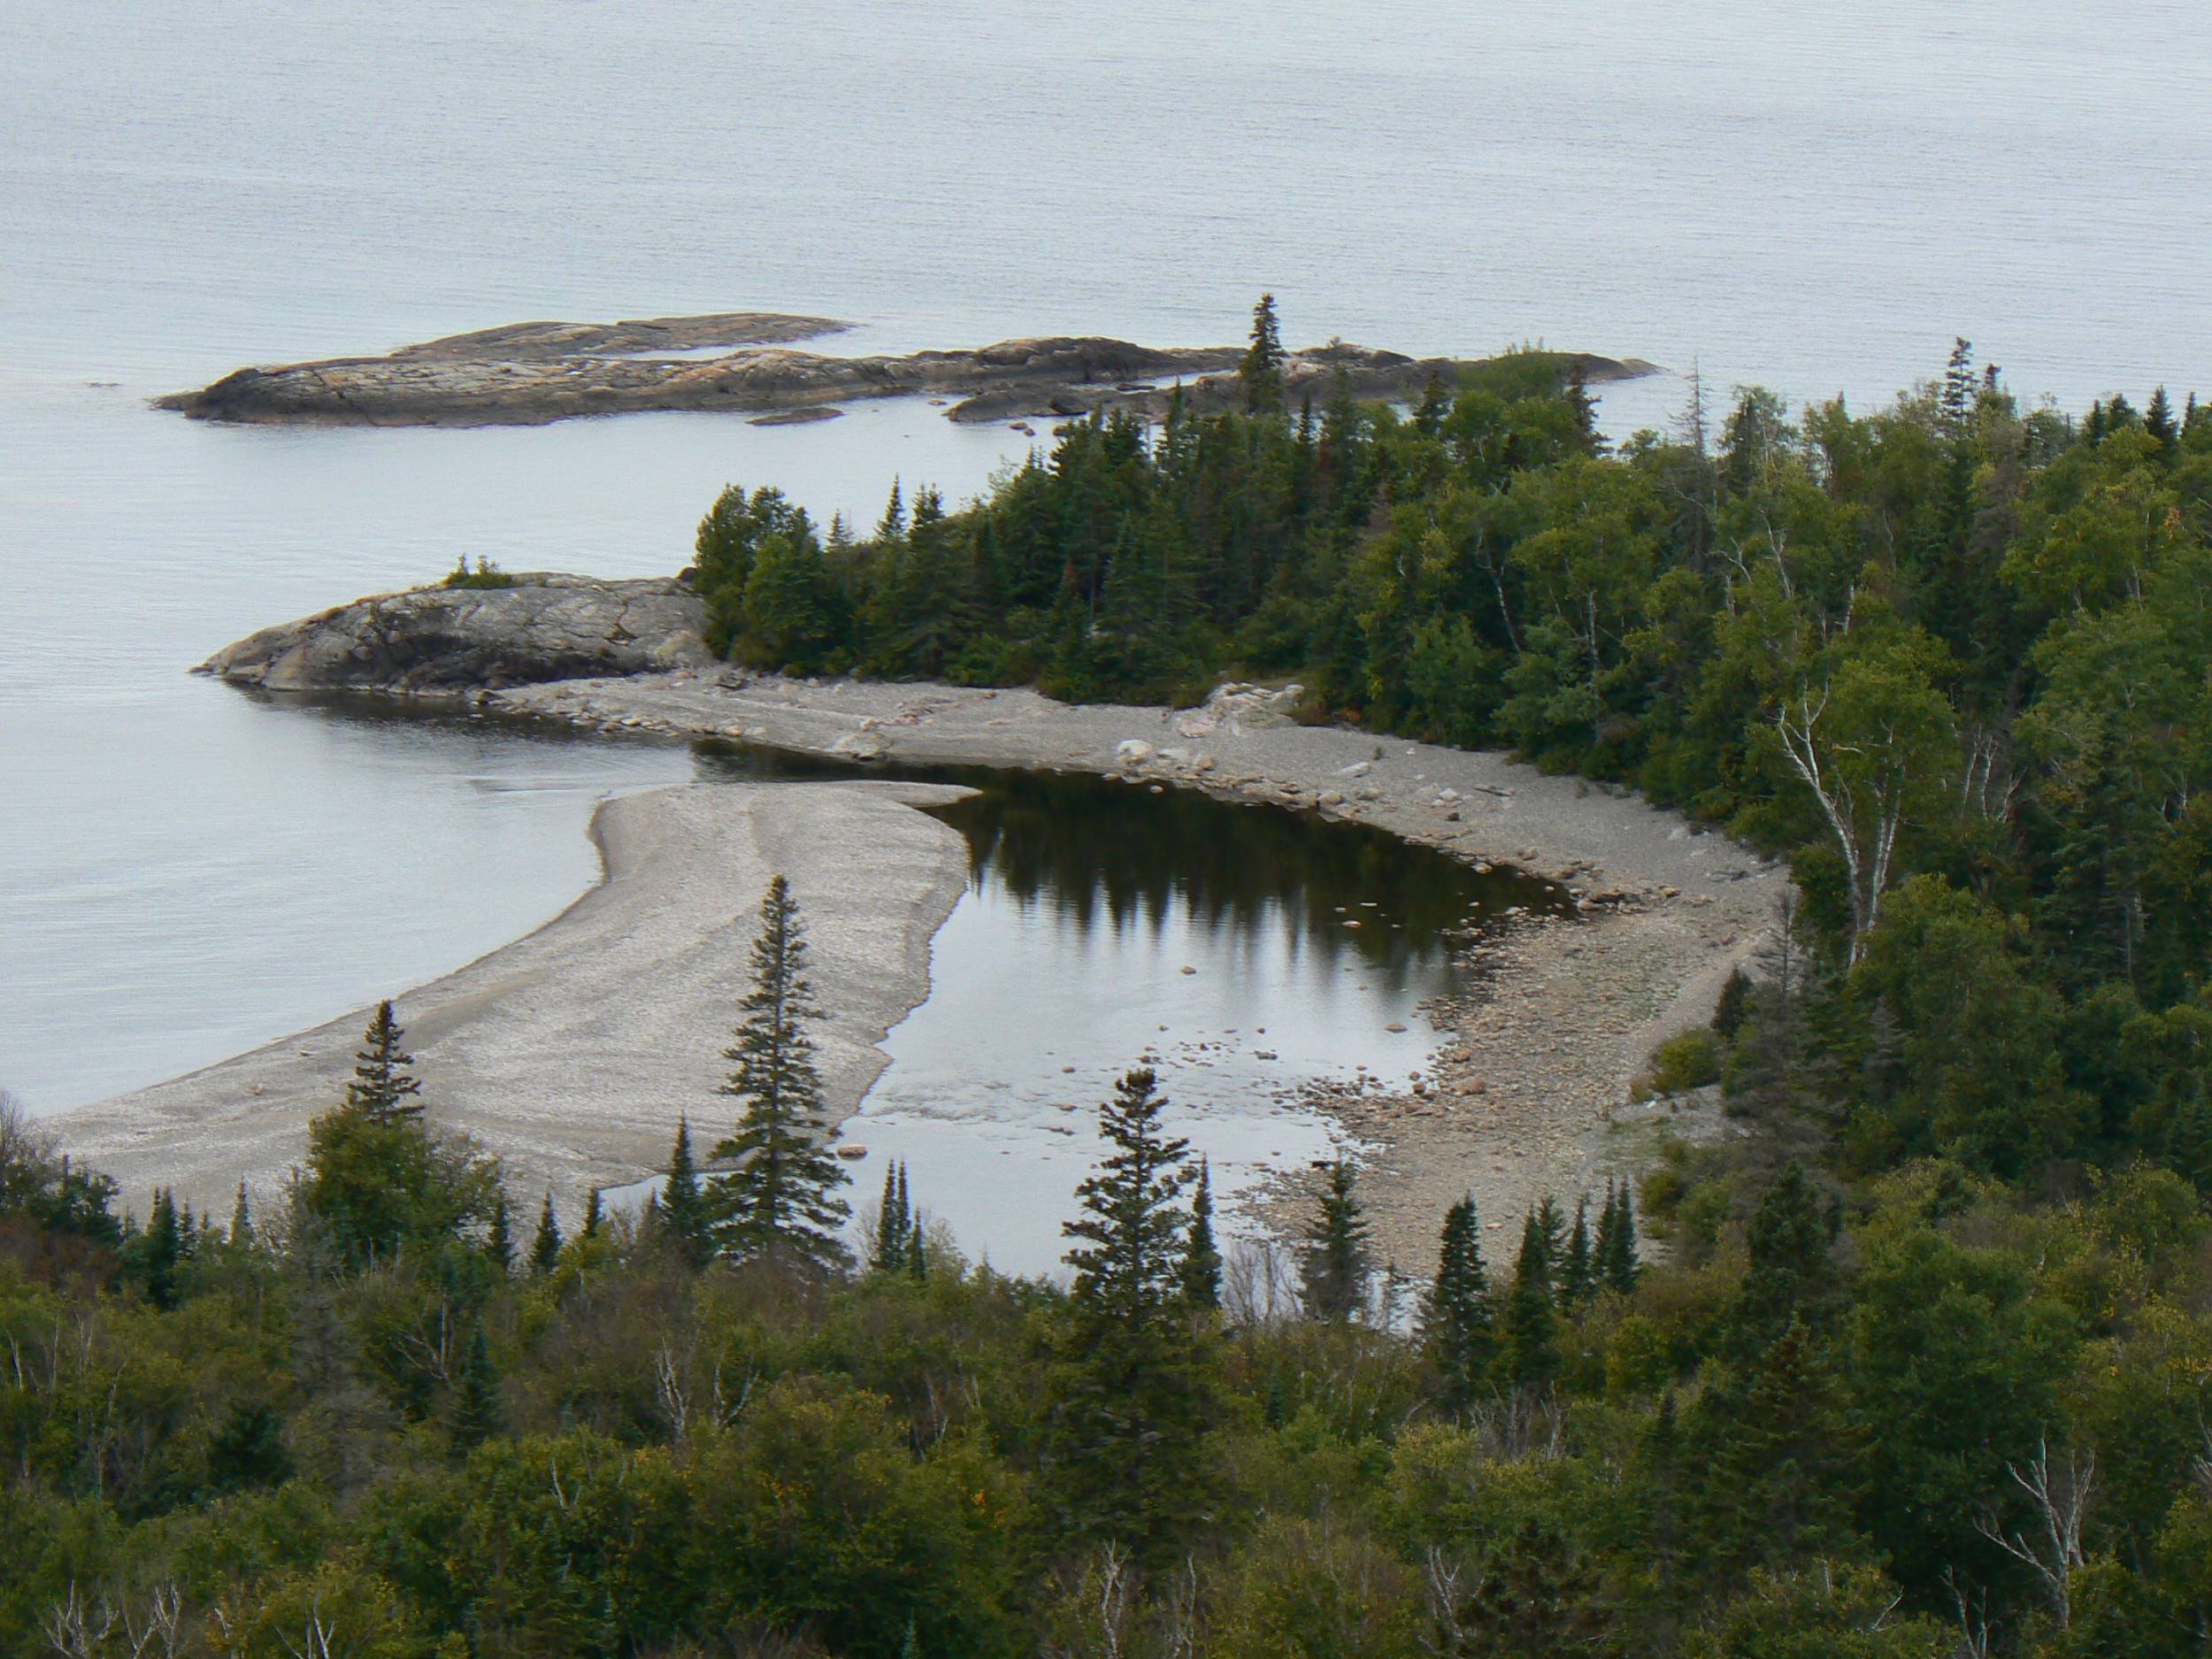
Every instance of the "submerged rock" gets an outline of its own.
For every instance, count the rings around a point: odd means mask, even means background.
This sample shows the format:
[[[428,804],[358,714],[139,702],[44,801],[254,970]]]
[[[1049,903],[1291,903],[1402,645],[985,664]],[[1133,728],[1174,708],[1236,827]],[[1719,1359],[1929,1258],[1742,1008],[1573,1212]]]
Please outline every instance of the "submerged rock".
[[[713,660],[703,641],[703,606],[696,593],[677,580],[601,580],[557,574],[517,574],[508,587],[483,588],[431,588],[363,599],[303,619],[264,630],[217,653],[194,672],[270,690],[368,690],[429,693],[490,689],[568,679],[624,675],[710,664]]]

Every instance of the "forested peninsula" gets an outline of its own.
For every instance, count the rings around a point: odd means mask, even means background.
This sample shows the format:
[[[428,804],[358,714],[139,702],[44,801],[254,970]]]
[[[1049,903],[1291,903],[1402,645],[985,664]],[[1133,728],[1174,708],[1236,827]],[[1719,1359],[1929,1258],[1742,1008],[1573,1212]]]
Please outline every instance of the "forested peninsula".
[[[522,1248],[493,1168],[414,1108],[393,1024],[373,1025],[296,1191],[216,1226],[158,1204],[148,1225],[119,1225],[103,1182],[15,1124],[0,1150],[0,1417],[16,1566],[0,1586],[0,1642],[97,1654],[148,1628],[174,1653],[464,1655],[2201,1655],[2212,1629],[2212,414],[2158,390],[2071,412],[2022,405],[1962,342],[1939,378],[1877,411],[1696,393],[1675,430],[1603,444],[1574,365],[1532,351],[1445,378],[1402,406],[1293,391],[1264,303],[1225,408],[1087,417],[971,507],[900,490],[873,528],[815,524],[772,488],[730,489],[706,515],[693,571],[710,648],[748,667],[1194,703],[1225,673],[1302,685],[1310,716],[1368,732],[1515,749],[1552,772],[1640,790],[1790,862],[1798,895],[1776,941],[1650,1068],[1659,1094],[1716,1091],[1736,1134],[1667,1148],[1634,1179],[1491,1217],[1464,1202],[1440,1212],[1425,1285],[1401,1291],[1373,1258],[1358,1165],[1324,1170],[1286,1259],[1240,1251],[1215,1235],[1208,1185],[1143,1071],[1098,1104],[1107,1151],[1071,1221],[1068,1283],[1012,1281],[967,1263],[894,1171],[857,1263],[820,1246],[848,1195],[811,1136],[801,921],[771,888],[730,1052],[728,1165],[703,1202],[686,1126],[662,1204],[635,1226],[603,1214]]]

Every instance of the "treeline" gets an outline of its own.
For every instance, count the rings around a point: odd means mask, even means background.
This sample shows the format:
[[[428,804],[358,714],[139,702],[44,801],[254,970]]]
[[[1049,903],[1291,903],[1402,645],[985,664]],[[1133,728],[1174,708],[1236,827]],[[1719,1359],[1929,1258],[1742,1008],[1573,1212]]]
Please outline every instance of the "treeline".
[[[781,894],[766,906],[753,987],[729,1051],[734,1132],[702,1170],[681,1128],[663,1191],[636,1217],[588,1206],[567,1239],[548,1202],[524,1252],[495,1163],[436,1127],[388,1010],[369,1029],[348,1098],[316,1122],[301,1178],[262,1216],[242,1197],[226,1229],[160,1198],[147,1226],[113,1220],[110,1185],[70,1168],[16,1115],[0,1118],[0,1494],[11,1552],[0,1585],[0,1651],[29,1654],[426,1659],[973,1655],[1245,1659],[1683,1654],[1707,1659],[2202,1654],[2212,1621],[2212,1496],[2202,1409],[2212,1363],[2212,1229],[2185,1182],[2142,1165],[2050,1206],[1936,1161],[1841,1192],[1790,1162],[1727,1224],[1745,1169],[1674,1161],[1649,1179],[1641,1211],[1671,1242],[1667,1263],[1642,1261],[1632,1193],[1523,1217],[1509,1259],[1467,1200],[1444,1216],[1432,1275],[1414,1296],[1371,1260],[1353,1164],[1320,1171],[1305,1235],[1286,1249],[1220,1239],[1210,1187],[1149,1072],[1131,1072],[1100,1110],[1104,1154],[1079,1192],[1064,1285],[972,1267],[895,1166],[856,1264],[844,1246],[847,1199],[812,1113],[803,936]]]
[[[1839,1169],[1862,1176],[1935,1154],[2011,1181],[2145,1156],[2212,1190],[2207,1042],[2212,1023],[2212,410],[2112,397],[2079,419],[2018,403],[1962,341],[1940,379],[1868,415],[1832,401],[1796,413],[1756,388],[1713,411],[1698,390],[1671,438],[1642,432],[1609,454],[1563,357],[1513,354],[1405,412],[1348,402],[1285,410],[1272,304],[1263,300],[1244,369],[1245,412],[1079,422],[967,511],[949,514],[926,488],[858,541],[838,523],[826,541],[775,490],[727,490],[700,526],[695,570],[719,646],[757,666],[1035,685],[1071,700],[1196,696],[1225,672],[1298,678],[1317,716],[1460,745],[1515,747],[1545,766],[1627,783],[1790,858],[1803,896],[1801,1008],[1763,1043],[1767,1103],[1839,1133]]]

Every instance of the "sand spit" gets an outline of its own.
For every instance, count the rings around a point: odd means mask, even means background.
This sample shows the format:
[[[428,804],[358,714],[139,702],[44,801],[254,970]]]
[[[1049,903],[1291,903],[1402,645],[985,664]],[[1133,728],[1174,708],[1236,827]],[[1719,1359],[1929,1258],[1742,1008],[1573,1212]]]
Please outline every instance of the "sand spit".
[[[1233,688],[1198,710],[1063,705],[1033,692],[747,677],[733,672],[680,672],[523,687],[484,696],[485,705],[611,732],[738,740],[795,751],[875,759],[1083,771],[1366,822],[1474,863],[1507,863],[1567,884],[1582,905],[1579,919],[1529,923],[1481,947],[1477,988],[1436,1015],[1448,1033],[1416,1095],[1333,1090],[1316,1100],[1365,1145],[1378,1247],[1411,1271],[1425,1271],[1443,1208],[1468,1190],[1502,1233],[1535,1196],[1589,1189],[1648,1156],[1649,1110],[1624,1111],[1631,1086],[1655,1041],[1708,1017],[1727,973],[1770,935],[1786,871],[1632,795],[1538,772],[1505,757],[1290,724],[1278,695]]]
[[[604,879],[539,931],[396,999],[434,1122],[471,1133],[503,1157],[519,1202],[550,1187],[572,1217],[588,1188],[640,1179],[663,1165],[680,1114],[688,1110],[705,1149],[720,1132],[727,1104],[712,1092],[728,1068],[720,1056],[745,979],[760,897],[772,873],[787,874],[810,926],[816,990],[829,1015],[816,1033],[829,1098],[840,1117],[850,1112],[887,1061],[875,1043],[927,994],[929,941],[966,886],[966,846],[956,831],[913,807],[958,799],[964,791],[939,786],[851,782],[687,786],[614,799],[600,806],[591,826],[603,858]],[[50,1118],[68,1151],[116,1177],[141,1214],[156,1182],[222,1216],[241,1178],[269,1203],[303,1154],[306,1120],[341,1097],[367,1009],[210,1068]]]

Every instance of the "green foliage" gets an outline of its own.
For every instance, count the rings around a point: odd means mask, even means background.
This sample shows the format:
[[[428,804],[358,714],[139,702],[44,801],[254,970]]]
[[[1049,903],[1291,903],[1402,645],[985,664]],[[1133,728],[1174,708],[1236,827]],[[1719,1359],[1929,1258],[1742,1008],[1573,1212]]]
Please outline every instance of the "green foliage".
[[[444,577],[440,585],[446,589],[478,590],[495,590],[513,586],[515,578],[502,570],[487,557],[480,555],[472,570],[466,557],[465,553],[457,557],[457,566]]]
[[[1679,1094],[1721,1081],[1726,1048],[1718,1033],[1708,1027],[1694,1027],[1666,1039],[1654,1049],[1646,1072],[1637,1087],[1644,1096]]]
[[[1364,1312],[1370,1273],[1366,1242],[1368,1229],[1356,1193],[1356,1168],[1340,1154],[1327,1166],[1314,1218],[1309,1228],[1301,1265],[1302,1294],[1309,1314],[1315,1318],[1341,1322]]]
[[[838,1192],[848,1178],[827,1147],[821,1087],[805,1023],[818,1014],[808,978],[804,926],[784,877],[773,877],[761,905],[761,930],[752,948],[753,987],[741,1003],[743,1013],[733,1044],[724,1054],[735,1066],[719,1092],[741,1102],[737,1129],[715,1148],[716,1158],[735,1160],[735,1167],[711,1179],[705,1194],[717,1250],[736,1262],[764,1261],[803,1271],[825,1271],[842,1265],[848,1255],[836,1233],[850,1212]]]
[[[1208,1333],[1181,1314],[1187,1219],[1180,1199],[1193,1178],[1186,1141],[1163,1133],[1164,1100],[1148,1069],[1125,1075],[1101,1111],[1101,1134],[1110,1149],[1077,1190],[1079,1215],[1062,1228],[1071,1242],[1065,1259],[1073,1271],[1067,1307],[1052,1334],[1045,1456],[1054,1507],[1071,1534],[1131,1548],[1142,1559],[1159,1558],[1187,1540],[1210,1508],[1209,1495],[1192,1477],[1202,1462],[1200,1446],[1213,1409]]]

